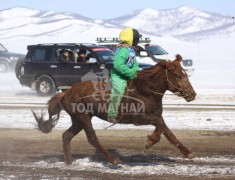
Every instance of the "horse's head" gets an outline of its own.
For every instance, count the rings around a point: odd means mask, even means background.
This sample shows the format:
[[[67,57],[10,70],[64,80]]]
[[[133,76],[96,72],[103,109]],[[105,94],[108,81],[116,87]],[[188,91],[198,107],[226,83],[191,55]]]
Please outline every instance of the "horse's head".
[[[195,99],[196,94],[188,78],[188,76],[187,74],[182,67],[180,63],[182,60],[182,59],[181,55],[176,55],[176,60],[172,61],[173,62],[167,61],[162,61],[158,63],[162,66],[162,67],[166,69],[166,75],[167,85],[167,89],[172,92],[179,96],[183,97],[187,102],[191,101]]]

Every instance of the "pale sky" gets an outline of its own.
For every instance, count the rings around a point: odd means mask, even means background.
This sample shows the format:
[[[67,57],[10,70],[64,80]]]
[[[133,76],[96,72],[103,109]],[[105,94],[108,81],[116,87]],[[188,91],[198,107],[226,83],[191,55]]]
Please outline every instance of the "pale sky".
[[[180,7],[185,5],[197,8],[205,11],[217,13],[224,15],[235,16],[235,0],[195,0],[193,1],[187,0],[129,0],[0,0],[0,10],[14,7],[19,6],[33,9],[42,10],[50,10],[58,12],[71,12],[95,19],[108,19],[117,17],[133,12],[133,11],[145,8],[151,8],[157,10],[162,10],[176,8]]]

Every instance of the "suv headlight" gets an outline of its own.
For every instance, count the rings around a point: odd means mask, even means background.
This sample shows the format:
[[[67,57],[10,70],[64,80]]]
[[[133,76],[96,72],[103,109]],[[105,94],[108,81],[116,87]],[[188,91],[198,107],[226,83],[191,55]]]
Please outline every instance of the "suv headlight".
[[[182,60],[183,65],[188,67],[189,66],[193,66],[193,61],[190,59],[183,59],[183,62]]]

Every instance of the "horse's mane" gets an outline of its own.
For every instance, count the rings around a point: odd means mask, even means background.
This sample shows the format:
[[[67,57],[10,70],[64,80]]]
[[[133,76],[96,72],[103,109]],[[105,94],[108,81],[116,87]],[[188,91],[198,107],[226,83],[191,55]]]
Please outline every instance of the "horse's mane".
[[[146,81],[147,80],[155,74],[159,69],[160,65],[158,64],[155,65],[149,68],[145,69],[142,69],[144,70],[138,72],[138,74],[136,78],[136,80],[142,81]]]

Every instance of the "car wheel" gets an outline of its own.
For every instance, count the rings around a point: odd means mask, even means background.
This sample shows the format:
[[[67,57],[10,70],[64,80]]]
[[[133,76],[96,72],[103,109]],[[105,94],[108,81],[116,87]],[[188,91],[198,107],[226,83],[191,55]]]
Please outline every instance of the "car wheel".
[[[18,60],[15,67],[15,74],[17,79],[19,79],[20,73],[20,69],[21,65],[24,60]]]
[[[54,82],[52,78],[48,76],[42,76],[38,78],[36,82],[36,89],[37,93],[41,96],[50,96],[54,94],[56,90],[56,87]]]
[[[9,67],[8,69],[8,64],[5,62],[4,61],[0,61],[0,73],[4,73],[8,71]]]

